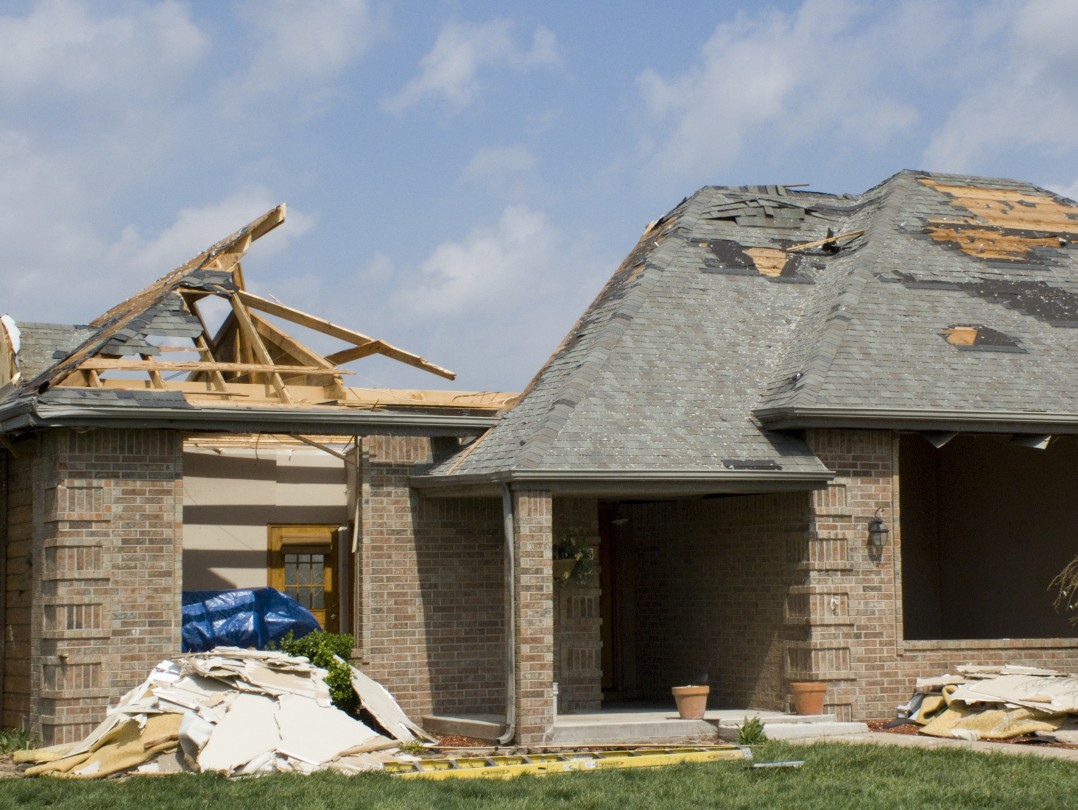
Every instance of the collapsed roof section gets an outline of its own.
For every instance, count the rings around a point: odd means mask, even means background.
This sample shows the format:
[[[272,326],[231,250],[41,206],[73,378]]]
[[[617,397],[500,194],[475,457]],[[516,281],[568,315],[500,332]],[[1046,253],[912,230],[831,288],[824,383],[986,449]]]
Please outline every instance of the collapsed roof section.
[[[1028,433],[1078,432],[1078,390],[1070,383],[1078,369],[1078,205],[1034,186],[1013,181],[904,171],[859,196],[837,196],[774,186],[705,187],[652,225],[503,421],[475,447],[444,464],[421,483],[452,494],[454,488],[517,480],[614,492],[618,481],[653,495],[664,487],[700,493],[818,485],[828,473],[800,437],[803,427],[839,427]]]
[[[0,431],[33,426],[35,419],[10,421],[3,418],[31,410],[42,420],[47,412],[89,415],[134,408],[144,416],[201,412],[185,420],[209,419],[208,413],[229,410],[292,411],[317,409],[328,425],[344,429],[348,420],[323,413],[327,410],[406,409],[494,415],[511,397],[505,394],[432,391],[401,391],[347,388],[345,363],[378,354],[452,381],[454,373],[406,350],[247,291],[240,261],[253,243],[285,221],[285,206],[279,205],[86,325],[17,324],[6,317],[0,336]],[[295,339],[282,325],[301,327],[342,342],[343,348],[325,356]],[[232,418],[219,417],[216,428],[243,420],[234,413]],[[271,421],[287,421],[279,412]]]

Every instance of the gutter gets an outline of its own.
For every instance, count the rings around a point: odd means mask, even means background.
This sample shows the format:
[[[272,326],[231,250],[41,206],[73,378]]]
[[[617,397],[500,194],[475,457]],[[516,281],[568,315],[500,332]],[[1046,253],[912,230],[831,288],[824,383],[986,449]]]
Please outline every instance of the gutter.
[[[0,409],[0,433],[49,427],[182,428],[201,430],[257,430],[269,427],[307,432],[369,433],[373,430],[411,429],[433,435],[459,435],[460,431],[483,432],[497,423],[499,416],[423,414],[388,411],[364,411],[329,409],[298,409],[284,407],[273,409],[119,406],[51,406],[46,403],[25,400]]]
[[[484,488],[489,490],[512,483],[519,486],[556,492],[592,493],[638,491],[665,492],[672,494],[709,494],[818,489],[827,485],[836,475],[821,465],[818,471],[749,470],[504,470],[491,473],[471,474],[416,475],[409,479],[409,486],[433,494],[457,488]]]
[[[901,408],[868,408],[783,407],[757,409],[753,413],[768,429],[855,428],[898,430],[940,430],[952,432],[1045,433],[1078,433],[1078,414],[1053,412],[952,410]]]

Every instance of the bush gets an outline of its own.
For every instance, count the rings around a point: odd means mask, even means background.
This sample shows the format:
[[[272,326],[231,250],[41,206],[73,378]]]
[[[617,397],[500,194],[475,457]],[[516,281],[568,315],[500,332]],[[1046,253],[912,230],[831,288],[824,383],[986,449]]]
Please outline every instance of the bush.
[[[348,663],[355,643],[353,635],[328,633],[323,631],[315,631],[296,639],[291,631],[276,644],[267,645],[271,649],[279,649],[289,655],[306,657],[312,664],[328,671],[325,681],[330,690],[332,702],[338,708],[354,717],[358,716],[359,701],[352,686],[352,671]]]
[[[31,732],[19,729],[2,729],[0,732],[0,754],[7,754],[15,751],[32,749],[37,747],[37,740]]]

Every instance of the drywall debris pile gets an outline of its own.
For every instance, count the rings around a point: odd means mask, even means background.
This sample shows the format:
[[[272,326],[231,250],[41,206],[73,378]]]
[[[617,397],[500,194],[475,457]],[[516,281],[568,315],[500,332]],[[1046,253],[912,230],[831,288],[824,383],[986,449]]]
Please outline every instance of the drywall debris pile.
[[[899,714],[922,726],[920,732],[927,735],[970,740],[1006,739],[1026,735],[1035,735],[1063,741],[1078,735],[1078,678],[1051,670],[1009,665],[1001,667],[966,666],[957,668],[958,673],[917,680],[912,700],[899,708]]]
[[[180,771],[213,771],[234,775],[280,772],[309,772],[326,769],[349,773],[380,769],[400,743],[429,736],[411,722],[384,688],[353,667],[353,686],[364,709],[381,728],[381,734],[333,706],[324,679],[327,671],[284,653],[223,647],[160,663],[143,684],[126,694],[84,741],[18,753],[16,761],[36,763],[26,775],[53,774],[77,777],[102,777],[122,772],[161,773]]]

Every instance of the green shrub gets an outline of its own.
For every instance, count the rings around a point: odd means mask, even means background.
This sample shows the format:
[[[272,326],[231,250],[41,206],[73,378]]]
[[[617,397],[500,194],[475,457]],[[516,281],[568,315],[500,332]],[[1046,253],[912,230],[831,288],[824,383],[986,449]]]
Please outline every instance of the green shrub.
[[[330,690],[332,702],[338,708],[353,716],[357,716],[359,709],[359,701],[353,689],[351,667],[347,664],[355,644],[353,635],[328,633],[323,631],[315,631],[296,639],[290,631],[278,644],[269,644],[268,649],[279,649],[289,655],[306,657],[312,664],[328,671],[325,681]]]
[[[0,754],[7,754],[15,751],[32,749],[37,747],[37,740],[31,732],[20,729],[0,729]]]

